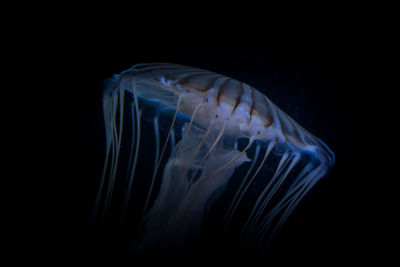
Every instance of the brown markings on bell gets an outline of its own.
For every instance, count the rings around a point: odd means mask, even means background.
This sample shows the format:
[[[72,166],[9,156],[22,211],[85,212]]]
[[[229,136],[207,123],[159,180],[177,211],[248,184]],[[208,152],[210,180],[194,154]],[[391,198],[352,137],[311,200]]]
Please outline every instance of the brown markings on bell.
[[[231,114],[233,114],[237,107],[240,103],[241,98],[244,92],[243,83],[241,82],[239,82],[240,86],[239,85],[240,90],[239,92],[236,96],[233,109],[232,110]]]
[[[220,98],[223,92],[223,90],[224,90],[231,79],[229,78],[227,78],[220,86],[218,89],[218,94],[217,92],[216,101],[218,107],[220,104]]]
[[[271,127],[272,121],[270,120],[269,122],[264,124],[264,128],[268,128],[270,125]]]
[[[219,75],[214,76],[216,77],[210,78],[209,83],[208,83],[205,91],[207,91],[214,87],[215,84],[217,80],[221,78]]]
[[[250,90],[251,98],[251,105],[249,115],[248,123],[249,125],[252,119],[255,103],[254,96],[254,89],[252,87],[248,86]]]
[[[264,101],[264,103],[267,108],[268,115],[265,115],[265,118],[269,120],[264,124],[265,129],[271,126],[273,122],[273,118],[274,116],[272,115],[273,113],[271,109],[274,108],[273,105],[270,104],[269,101],[265,95],[264,94],[262,98]]]
[[[192,81],[191,80],[199,77],[209,75],[213,75],[213,73],[207,72],[202,72],[204,73],[200,73],[189,75],[179,80],[178,83],[183,87],[189,88],[190,90],[194,91],[203,92],[208,90],[211,88],[218,76],[212,79],[209,79],[206,85],[202,88],[199,87],[201,86],[195,86],[195,83]]]

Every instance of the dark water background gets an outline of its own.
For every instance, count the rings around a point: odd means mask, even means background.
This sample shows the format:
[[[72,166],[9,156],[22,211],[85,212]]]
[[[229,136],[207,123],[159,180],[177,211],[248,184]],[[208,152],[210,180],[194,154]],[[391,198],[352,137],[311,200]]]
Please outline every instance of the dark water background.
[[[266,95],[278,106],[313,134],[319,137],[332,149],[336,156],[336,163],[330,174],[324,178],[309,192],[281,230],[271,249],[271,255],[266,261],[277,263],[314,263],[323,265],[327,262],[341,263],[350,259],[356,261],[370,257],[374,259],[380,233],[375,228],[380,218],[374,215],[381,211],[374,197],[381,193],[376,185],[376,179],[382,179],[376,161],[370,155],[373,148],[371,122],[379,120],[375,110],[377,97],[380,93],[373,76],[380,53],[373,48],[377,38],[371,24],[365,28],[354,25],[339,27],[333,24],[323,28],[305,28],[293,26],[290,31],[279,31],[274,26],[255,22],[228,22],[216,25],[212,23],[194,26],[187,30],[181,30],[179,22],[174,26],[138,24],[128,30],[111,29],[105,21],[97,25],[85,24],[74,32],[68,50],[74,62],[73,86],[67,94],[75,100],[66,114],[73,122],[65,134],[66,155],[68,168],[60,175],[65,177],[65,186],[60,190],[69,193],[64,200],[66,205],[59,220],[63,226],[53,231],[56,242],[53,248],[67,259],[78,257],[85,262],[136,262],[127,256],[124,241],[112,233],[98,233],[89,226],[88,221],[102,167],[105,147],[101,97],[103,80],[138,63],[155,62],[171,62],[211,70],[250,84]],[[203,262],[213,261],[204,254]],[[78,141],[69,143],[75,136]]]

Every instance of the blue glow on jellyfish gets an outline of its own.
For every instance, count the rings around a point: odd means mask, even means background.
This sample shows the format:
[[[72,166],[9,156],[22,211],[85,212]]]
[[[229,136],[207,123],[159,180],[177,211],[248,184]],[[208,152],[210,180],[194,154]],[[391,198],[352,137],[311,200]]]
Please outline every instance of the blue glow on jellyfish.
[[[131,219],[136,222],[131,224],[137,227],[134,249],[144,253],[174,254],[196,250],[205,230],[204,224],[212,217],[215,240],[223,239],[225,235],[232,239],[235,246],[249,248],[262,251],[278,231],[307,192],[330,170],[334,163],[334,154],[322,141],[308,132],[270,101],[266,96],[247,84],[206,70],[166,63],[136,65],[111,79],[104,93],[103,102],[106,137],[106,160],[93,214],[94,218],[105,217],[110,213],[117,214],[122,221]]]

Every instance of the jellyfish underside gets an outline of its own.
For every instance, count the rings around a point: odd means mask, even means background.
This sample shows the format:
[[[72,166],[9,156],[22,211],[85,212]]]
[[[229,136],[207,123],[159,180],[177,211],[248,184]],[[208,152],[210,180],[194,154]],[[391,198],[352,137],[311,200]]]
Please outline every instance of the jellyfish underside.
[[[146,253],[169,254],[194,251],[207,230],[205,223],[212,226],[213,243],[230,237],[234,246],[263,251],[304,196],[320,178],[326,174],[333,164],[334,156],[327,146],[302,128],[274,105],[263,95],[247,85],[240,83],[241,89],[237,89],[239,82],[211,72],[172,64],[139,64],[115,77],[104,94],[103,103],[106,132],[106,160],[94,210],[94,217],[107,216],[111,209],[116,209],[121,222],[130,218],[137,221],[137,233],[134,243],[134,250]],[[262,113],[269,115],[263,120],[255,117],[255,113],[262,117]],[[265,101],[266,108],[261,107],[256,110],[260,101]],[[234,95],[238,100],[229,102]],[[151,168],[143,167],[151,162]]]

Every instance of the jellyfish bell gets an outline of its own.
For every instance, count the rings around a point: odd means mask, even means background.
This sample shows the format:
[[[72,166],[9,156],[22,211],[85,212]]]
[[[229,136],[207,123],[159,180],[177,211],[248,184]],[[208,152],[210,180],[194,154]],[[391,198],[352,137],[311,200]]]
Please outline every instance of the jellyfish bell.
[[[134,248],[139,251],[169,253],[194,250],[204,231],[204,224],[212,208],[224,199],[223,213],[214,225],[220,237],[228,233],[235,233],[235,244],[240,247],[253,247],[262,250],[274,236],[299,202],[318,180],[324,176],[334,164],[334,155],[324,143],[303,128],[275,105],[264,95],[249,85],[210,71],[168,63],[138,64],[112,78],[105,90],[103,99],[104,117],[106,132],[106,159],[93,213],[94,218],[106,215],[110,207],[117,208],[122,221],[131,211],[132,202],[136,202],[135,218],[140,221]],[[147,135],[154,135],[152,169],[137,173],[143,164],[148,164],[148,160],[143,160],[149,152],[148,144],[143,142]],[[128,158],[124,172],[120,170],[124,156]],[[122,146],[130,147],[129,156],[122,153]],[[120,198],[113,196],[118,188],[123,191]],[[138,179],[142,180],[139,188],[135,187]]]

